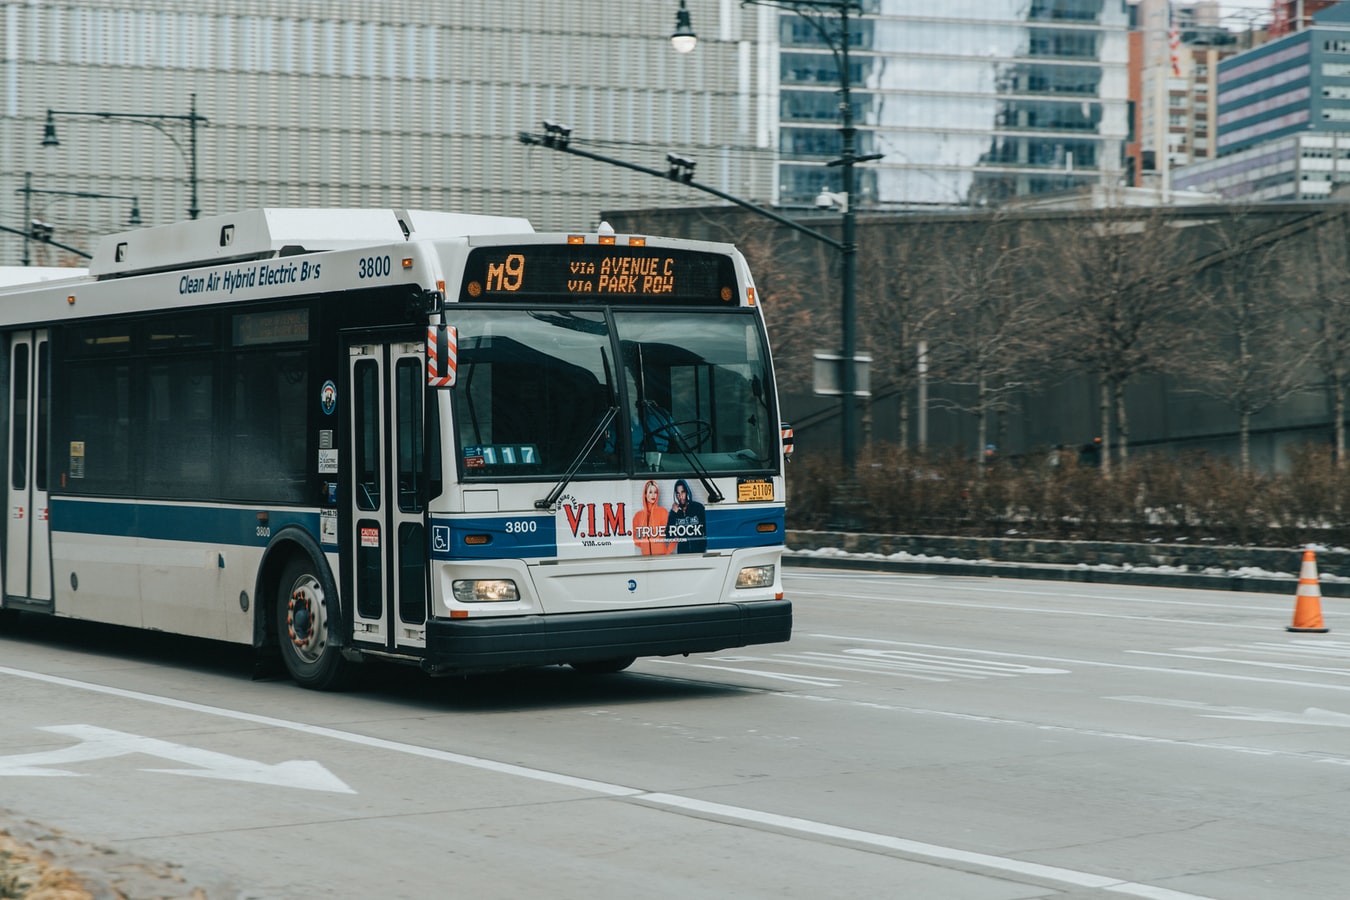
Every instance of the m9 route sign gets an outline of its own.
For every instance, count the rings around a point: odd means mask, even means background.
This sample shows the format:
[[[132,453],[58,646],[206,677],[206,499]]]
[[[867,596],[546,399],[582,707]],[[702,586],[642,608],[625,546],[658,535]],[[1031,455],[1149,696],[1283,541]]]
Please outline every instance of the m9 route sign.
[[[477,248],[468,257],[461,292],[460,302],[538,302],[546,297],[552,305],[560,302],[649,303],[680,305],[736,306],[738,294],[732,257],[722,253],[645,247],[540,244]]]

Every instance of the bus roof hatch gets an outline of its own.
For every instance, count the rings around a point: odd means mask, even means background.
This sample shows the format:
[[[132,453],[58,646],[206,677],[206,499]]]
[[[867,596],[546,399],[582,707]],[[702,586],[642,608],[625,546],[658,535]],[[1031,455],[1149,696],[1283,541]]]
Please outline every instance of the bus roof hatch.
[[[413,239],[438,239],[477,233],[529,233],[533,230],[526,219],[390,209],[257,208],[230,214],[118,233],[101,238],[88,272],[98,278],[191,268],[228,262],[393,243]]]

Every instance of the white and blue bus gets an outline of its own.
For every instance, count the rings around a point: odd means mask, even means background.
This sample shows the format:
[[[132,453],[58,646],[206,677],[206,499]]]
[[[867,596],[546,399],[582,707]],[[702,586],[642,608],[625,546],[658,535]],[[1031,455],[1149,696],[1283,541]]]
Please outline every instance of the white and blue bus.
[[[638,657],[695,653],[789,639],[792,609],[780,586],[784,528],[784,451],[767,335],[745,259],[730,245],[612,233],[541,234],[524,219],[406,210],[259,209],[105,237],[83,277],[0,288],[0,342],[8,515],[3,537],[1,621],[44,614],[251,644],[263,655],[279,654],[294,681],[317,690],[342,687],[365,658],[401,661],[438,676],[564,663],[585,672],[619,671]]]

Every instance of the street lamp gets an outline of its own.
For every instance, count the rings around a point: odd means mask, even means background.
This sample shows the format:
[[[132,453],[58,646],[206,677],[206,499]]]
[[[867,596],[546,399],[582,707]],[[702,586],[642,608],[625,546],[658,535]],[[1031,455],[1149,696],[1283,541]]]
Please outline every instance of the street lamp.
[[[35,240],[44,243],[52,243],[53,226],[34,217],[45,210],[51,203],[63,198],[106,199],[131,200],[131,205],[128,224],[138,226],[142,224],[138,195],[129,195],[95,192],[40,188],[33,187],[31,183],[31,172],[25,172],[24,186],[14,191],[24,195],[24,250],[22,262],[23,267],[31,265],[29,246],[31,241]],[[45,195],[55,198],[37,210],[32,210],[32,199],[33,195]]]
[[[857,275],[856,206],[852,201],[855,190],[854,164],[882,158],[883,154],[857,155],[851,100],[851,75],[849,58],[851,14],[862,15],[860,0],[741,0],[741,5],[767,6],[794,13],[810,24],[834,56],[839,79],[841,156],[826,165],[841,168],[842,190],[836,194],[825,190],[815,199],[818,207],[839,207],[841,214],[841,347],[838,382],[841,394],[841,451],[843,474],[841,481],[842,507],[857,503],[856,463],[857,453],[856,434],[858,383],[856,344],[856,279]],[[676,23],[686,25],[692,38],[692,26],[682,0]],[[836,516],[845,522],[853,521],[853,511],[842,508],[836,510]],[[827,16],[837,18],[837,28],[827,27]]]
[[[675,31],[671,34],[671,42],[674,49],[681,54],[692,52],[695,48],[697,43],[697,37],[692,28],[690,14],[686,7],[686,0],[681,0],[677,11]]]
[[[848,208],[848,194],[828,191],[828,185],[824,185],[815,199],[814,204],[818,209],[829,210],[837,210],[841,212],[846,212]]]
[[[667,160],[669,167],[667,177],[671,180],[688,184],[693,181],[694,173],[697,163],[693,160],[671,153],[667,153]]]
[[[570,126],[564,125],[547,120],[543,122],[545,130],[544,144],[549,147],[559,149],[566,149],[569,144],[572,130]]]
[[[187,166],[190,189],[190,205],[188,210],[190,218],[197,219],[200,212],[198,200],[197,129],[199,124],[205,126],[209,124],[207,117],[198,114],[196,108],[196,93],[190,94],[190,111],[188,115],[165,114],[148,114],[96,111],[73,111],[48,109],[41,144],[45,147],[53,147],[61,145],[56,133],[55,116],[88,117],[104,119],[122,119],[154,128],[170,140],[184,157]],[[180,140],[164,126],[186,122],[189,130],[189,146],[185,148]]]

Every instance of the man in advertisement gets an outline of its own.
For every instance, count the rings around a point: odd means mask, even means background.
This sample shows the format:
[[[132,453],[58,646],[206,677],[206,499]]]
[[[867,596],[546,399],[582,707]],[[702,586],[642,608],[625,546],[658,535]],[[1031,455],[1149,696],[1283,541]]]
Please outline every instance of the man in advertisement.
[[[688,483],[684,479],[676,480],[674,488],[675,500],[667,518],[667,534],[676,544],[676,553],[705,553],[707,548],[706,517],[704,505],[693,499]]]

